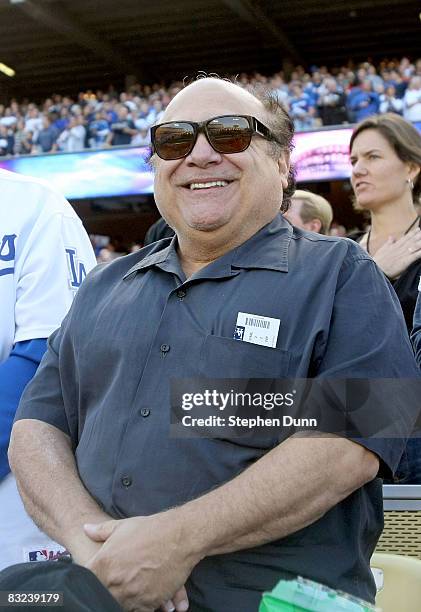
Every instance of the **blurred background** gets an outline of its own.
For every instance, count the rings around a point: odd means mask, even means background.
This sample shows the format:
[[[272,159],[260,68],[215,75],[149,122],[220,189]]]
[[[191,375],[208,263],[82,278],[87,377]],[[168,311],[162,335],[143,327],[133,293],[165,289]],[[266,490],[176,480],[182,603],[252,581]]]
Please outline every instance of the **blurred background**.
[[[152,173],[147,164],[150,126],[158,122],[171,98],[200,71],[234,79],[245,87],[259,83],[274,89],[294,119],[297,131],[294,159],[299,187],[321,194],[333,204],[334,212],[333,232],[340,235],[365,225],[364,217],[353,210],[349,182],[348,143],[353,124],[376,112],[396,112],[421,128],[421,6],[418,0],[342,0],[336,3],[326,0],[157,0],[153,3],[135,0],[0,0],[0,167],[48,179],[67,196],[83,220],[98,253],[105,248],[110,257],[141,247],[148,227],[159,218],[153,196]]]

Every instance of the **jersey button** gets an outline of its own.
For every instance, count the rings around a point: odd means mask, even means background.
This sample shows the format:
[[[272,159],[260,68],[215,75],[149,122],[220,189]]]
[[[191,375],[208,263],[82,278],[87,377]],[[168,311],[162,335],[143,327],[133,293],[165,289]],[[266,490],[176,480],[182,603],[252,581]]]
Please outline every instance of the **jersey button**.
[[[150,410],[149,408],[142,408],[140,412],[142,417],[147,417],[149,416],[151,411]]]
[[[121,479],[121,481],[122,485],[126,488],[130,487],[132,484],[132,479],[128,476],[123,476]]]
[[[178,298],[183,299],[186,295],[186,291],[183,289],[179,289],[176,294]]]
[[[170,349],[170,345],[166,344],[161,344],[160,349],[161,352],[164,353],[168,353]]]

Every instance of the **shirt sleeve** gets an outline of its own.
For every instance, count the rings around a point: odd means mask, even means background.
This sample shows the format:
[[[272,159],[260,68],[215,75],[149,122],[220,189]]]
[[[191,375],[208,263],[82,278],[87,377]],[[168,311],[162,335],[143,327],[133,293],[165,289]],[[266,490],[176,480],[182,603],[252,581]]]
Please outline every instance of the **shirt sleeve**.
[[[46,338],[58,327],[69,308],[75,293],[89,270],[96,265],[94,253],[89,239],[79,219],[67,203],[70,212],[53,211],[40,216],[22,247],[16,267],[17,284],[16,289],[15,320],[16,331],[14,343],[37,338]],[[50,192],[48,198],[61,198],[54,192]]]
[[[9,468],[6,462],[6,451],[10,435],[10,426],[23,390],[34,375],[46,347],[46,338],[59,327],[70,306],[75,295],[86,275],[96,264],[92,246],[79,218],[65,199],[54,190],[38,185],[31,197],[38,198],[43,205],[41,213],[27,225],[16,250],[17,254],[15,266],[16,297],[15,302],[15,328],[14,347],[10,356],[2,366],[2,380],[0,384],[1,417],[1,443],[3,472]]]
[[[54,426],[70,437],[74,445],[77,435],[77,419],[72,420],[66,409],[61,382],[59,353],[62,336],[62,328],[58,328],[49,338],[47,342],[47,349],[36,373],[22,395],[18,409],[16,413],[15,421],[23,419],[36,419]],[[75,389],[75,397],[69,402],[70,406],[76,406],[76,400],[77,390]]]
[[[365,255],[357,254],[344,262],[338,281],[329,330],[319,360],[317,371],[319,377],[334,379],[354,379],[351,401],[361,401],[358,407],[358,423],[364,423],[363,430],[371,429],[374,435],[348,436],[352,439],[378,455],[381,461],[380,475],[390,477],[394,472],[418,418],[416,395],[420,388],[420,373],[415,362],[401,308],[393,288],[372,260]]]
[[[16,344],[7,360],[0,364],[0,395],[1,399],[0,406],[0,482],[9,473],[10,469],[8,462],[7,455],[11,429],[20,398],[25,387],[34,375],[46,348],[46,339],[37,339]]]
[[[46,351],[35,375],[25,389],[20,401],[15,420],[34,419],[50,424],[69,436],[74,450],[77,445],[79,433],[83,428],[84,424],[79,417],[79,404],[81,400],[79,381],[79,372],[80,362],[78,358],[79,350],[74,331],[80,317],[83,317],[83,310],[79,305],[84,303],[84,293],[87,289],[92,291],[90,280],[97,270],[93,270],[77,293],[67,314],[58,328],[48,338]]]

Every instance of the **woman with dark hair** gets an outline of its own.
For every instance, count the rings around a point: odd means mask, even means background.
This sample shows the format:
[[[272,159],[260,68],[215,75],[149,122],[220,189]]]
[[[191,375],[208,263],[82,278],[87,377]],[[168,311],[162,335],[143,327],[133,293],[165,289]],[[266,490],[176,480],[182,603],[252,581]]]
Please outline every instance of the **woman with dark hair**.
[[[421,272],[421,236],[419,211],[421,188],[421,136],[412,125],[396,114],[388,114],[370,117],[359,124],[352,135],[350,143],[350,156],[352,168],[351,182],[354,192],[357,209],[370,212],[370,227],[367,232],[362,232],[353,236],[372,257],[392,283],[402,306],[409,333],[412,327],[412,319],[418,292],[418,283]]]
[[[370,225],[368,231],[353,236],[372,257],[392,283],[401,304],[409,334],[411,330],[421,271],[421,237],[419,208],[421,189],[421,137],[416,128],[395,113],[369,117],[358,125],[352,135],[350,143],[350,156],[352,168],[351,180],[357,208],[370,212]],[[409,440],[395,476],[395,482],[410,484],[421,484],[421,438],[415,437]]]

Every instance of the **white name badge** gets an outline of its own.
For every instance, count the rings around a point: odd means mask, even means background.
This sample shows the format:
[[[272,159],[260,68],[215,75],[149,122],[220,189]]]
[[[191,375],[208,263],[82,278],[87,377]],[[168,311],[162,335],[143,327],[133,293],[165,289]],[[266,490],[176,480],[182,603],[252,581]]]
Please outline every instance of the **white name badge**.
[[[259,345],[276,348],[280,324],[280,320],[268,317],[247,313],[239,312],[237,318],[236,326],[234,332],[234,339]]]

